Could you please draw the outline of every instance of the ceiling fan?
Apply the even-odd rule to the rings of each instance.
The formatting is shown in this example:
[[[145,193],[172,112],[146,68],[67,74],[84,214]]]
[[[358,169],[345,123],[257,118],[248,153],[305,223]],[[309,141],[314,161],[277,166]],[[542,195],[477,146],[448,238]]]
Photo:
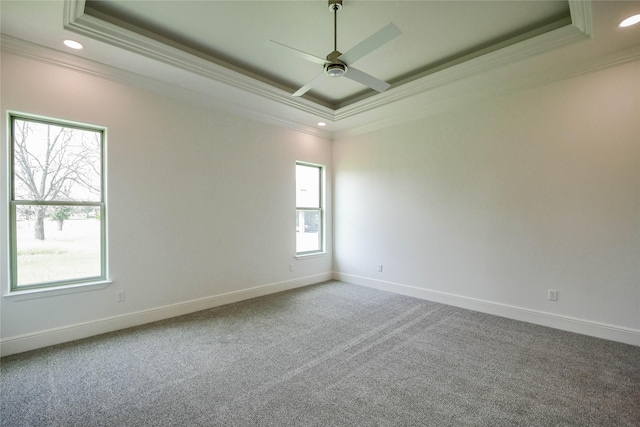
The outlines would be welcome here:
[[[382,46],[401,34],[400,30],[392,23],[379,30],[343,54],[337,50],[337,12],[342,9],[342,0],[328,0],[330,10],[334,15],[334,51],[327,55],[326,59],[321,58],[271,40],[270,41],[273,45],[296,55],[301,58],[324,66],[323,71],[293,94],[293,96],[301,96],[314,87],[327,76],[332,77],[345,77],[380,92],[384,91],[391,85],[351,66],[353,63]]]

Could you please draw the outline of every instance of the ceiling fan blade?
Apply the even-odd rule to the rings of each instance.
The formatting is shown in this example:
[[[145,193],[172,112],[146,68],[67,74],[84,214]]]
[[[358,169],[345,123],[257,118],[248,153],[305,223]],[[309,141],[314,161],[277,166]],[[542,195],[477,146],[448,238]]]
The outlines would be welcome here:
[[[325,59],[318,57],[288,46],[272,40],[269,40],[270,46],[275,47],[281,50],[286,51],[308,61],[322,65],[330,62]]]
[[[370,36],[339,57],[340,60],[344,62],[349,66],[368,54],[387,43],[401,34],[401,32],[392,22],[386,26]]]
[[[390,87],[390,84],[376,78],[366,73],[352,67],[349,67],[343,76],[359,83],[369,87],[379,92],[383,92]]]
[[[307,92],[311,89],[327,76],[326,75],[323,70],[323,72],[319,74],[293,94],[291,95],[297,97],[301,96]]]

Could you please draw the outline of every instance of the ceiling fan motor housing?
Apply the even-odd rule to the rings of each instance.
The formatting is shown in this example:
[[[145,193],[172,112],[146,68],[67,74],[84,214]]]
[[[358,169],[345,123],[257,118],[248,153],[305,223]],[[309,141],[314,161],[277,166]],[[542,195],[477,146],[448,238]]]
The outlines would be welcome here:
[[[340,77],[342,76],[346,73],[347,69],[347,65],[341,62],[334,62],[336,63],[331,63],[326,65],[325,68],[325,72],[328,76],[333,77]]]
[[[339,77],[343,76],[346,72],[348,68],[346,64],[338,59],[342,54],[342,53],[336,50],[329,54],[326,59],[329,61],[325,66],[324,70],[327,75],[331,77]]]

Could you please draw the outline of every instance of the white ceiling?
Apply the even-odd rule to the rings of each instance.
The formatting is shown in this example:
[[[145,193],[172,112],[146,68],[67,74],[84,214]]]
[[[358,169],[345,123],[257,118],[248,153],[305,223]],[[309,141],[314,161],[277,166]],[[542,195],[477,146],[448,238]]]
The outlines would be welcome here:
[[[271,39],[323,58],[333,49],[333,19],[326,0],[285,1],[188,1],[59,0],[55,1],[0,1],[2,49],[27,55],[189,99],[300,130],[325,135],[363,131],[438,111],[456,103],[469,102],[640,58],[640,27],[621,29],[616,26],[624,17],[640,12],[640,1],[483,1],[346,1],[338,16],[338,50],[344,52],[390,22],[399,27],[403,34],[356,63],[357,68],[393,84],[381,95],[345,78],[327,79],[304,99],[291,97],[291,93],[322,71],[320,66],[268,46],[267,40]],[[82,51],[70,51],[60,44],[65,37],[76,38],[86,46]],[[319,119],[329,124],[324,130],[315,127]],[[141,81],[140,75],[152,78]]]

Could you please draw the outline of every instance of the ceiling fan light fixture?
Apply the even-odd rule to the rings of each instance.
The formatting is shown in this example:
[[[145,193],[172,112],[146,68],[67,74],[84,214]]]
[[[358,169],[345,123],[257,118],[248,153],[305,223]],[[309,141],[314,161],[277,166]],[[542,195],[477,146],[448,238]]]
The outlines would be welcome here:
[[[333,77],[339,77],[343,76],[346,72],[348,67],[344,64],[338,63],[331,63],[333,64],[328,64],[325,68],[325,72],[328,76]]]

